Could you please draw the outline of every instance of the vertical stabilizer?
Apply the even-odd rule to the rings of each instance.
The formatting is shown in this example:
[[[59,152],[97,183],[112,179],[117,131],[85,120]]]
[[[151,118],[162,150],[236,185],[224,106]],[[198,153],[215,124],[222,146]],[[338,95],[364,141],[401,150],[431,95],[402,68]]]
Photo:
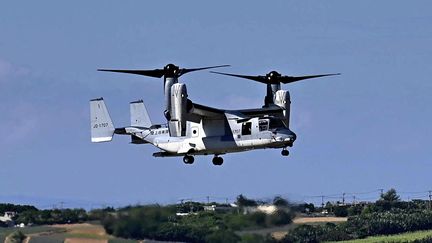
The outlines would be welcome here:
[[[150,128],[152,124],[146,108],[143,101],[139,100],[140,101],[135,101],[130,103],[130,108],[131,126],[137,127],[141,127]]]
[[[289,91],[283,90],[278,90],[275,94],[274,104],[277,105],[283,109],[283,122],[287,128],[289,128],[290,112],[290,106],[291,102],[290,99],[290,95]]]
[[[105,104],[103,98],[97,98],[99,99],[94,99],[90,101],[91,130],[91,141],[96,143],[99,142],[107,142],[111,141],[114,133],[115,129],[107,109]]]

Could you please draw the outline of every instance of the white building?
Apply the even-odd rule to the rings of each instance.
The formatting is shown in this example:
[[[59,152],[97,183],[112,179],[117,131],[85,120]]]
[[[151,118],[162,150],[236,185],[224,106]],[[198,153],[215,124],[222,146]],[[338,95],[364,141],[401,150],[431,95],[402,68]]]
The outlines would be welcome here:
[[[5,211],[4,216],[0,216],[0,221],[5,222],[13,221],[12,220],[12,219],[16,214],[16,212],[14,212],[8,211],[10,212],[6,212]]]
[[[13,217],[16,216],[16,212],[12,212],[8,211],[10,212],[6,212],[5,211],[4,216],[0,216],[0,221],[5,223],[9,225],[10,226],[12,226],[14,224]]]

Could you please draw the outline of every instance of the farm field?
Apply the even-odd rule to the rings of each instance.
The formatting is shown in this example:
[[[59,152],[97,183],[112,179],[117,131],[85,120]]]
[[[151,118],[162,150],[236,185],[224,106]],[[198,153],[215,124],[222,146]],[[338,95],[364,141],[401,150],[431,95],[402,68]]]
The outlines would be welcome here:
[[[65,242],[70,243],[135,243],[139,241],[117,238],[107,235],[105,231],[101,225],[83,223],[85,224],[70,224],[62,225],[44,226],[40,226],[21,228],[0,228],[0,243],[5,242],[6,237],[13,232],[19,230],[27,236],[26,243],[61,243]]]
[[[62,243],[64,242],[71,243],[135,243],[139,241],[116,238],[107,234],[101,225],[98,224],[83,223],[79,224],[63,224],[47,226],[38,226],[22,228],[0,228],[0,243],[5,242],[6,237],[13,232],[19,230],[27,236],[27,243]],[[263,235],[270,233],[276,234],[277,238],[283,237],[287,232],[290,229],[296,225],[301,224],[313,224],[329,222],[341,222],[346,221],[346,218],[324,217],[317,217],[311,218],[305,217],[295,218],[293,225],[291,225],[257,230],[252,230],[241,232],[237,232],[241,235],[247,233],[257,233]]]
[[[387,236],[380,236],[368,237],[364,239],[353,240],[347,241],[338,241],[338,243],[368,243],[389,242],[395,243],[400,242],[412,242],[416,240],[419,240],[427,238],[432,237],[432,230],[427,230],[425,231],[419,231],[400,234]],[[327,242],[330,243],[336,243],[334,242]]]
[[[329,223],[337,223],[346,222],[348,218],[344,217],[298,217],[293,220],[293,224],[286,225],[284,226],[267,228],[247,230],[240,231],[236,232],[236,233],[240,235],[249,234],[258,234],[264,236],[267,234],[271,234],[275,239],[282,239],[288,232],[290,230],[299,225],[304,224],[312,224],[310,225]]]
[[[294,225],[295,224],[304,224],[323,223],[336,223],[345,222],[347,221],[347,217],[298,217],[293,220]]]

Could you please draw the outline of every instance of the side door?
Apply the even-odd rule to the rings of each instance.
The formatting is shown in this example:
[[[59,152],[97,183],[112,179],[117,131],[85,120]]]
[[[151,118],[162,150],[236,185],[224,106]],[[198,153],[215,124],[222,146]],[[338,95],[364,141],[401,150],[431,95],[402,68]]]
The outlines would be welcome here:
[[[244,122],[242,123],[241,134],[244,139],[246,137],[244,136],[248,136],[252,135],[252,122],[248,121],[249,122]]]
[[[241,128],[241,137],[240,142],[241,146],[248,147],[252,145],[252,133],[253,127],[252,121],[246,121],[248,122],[243,122]]]

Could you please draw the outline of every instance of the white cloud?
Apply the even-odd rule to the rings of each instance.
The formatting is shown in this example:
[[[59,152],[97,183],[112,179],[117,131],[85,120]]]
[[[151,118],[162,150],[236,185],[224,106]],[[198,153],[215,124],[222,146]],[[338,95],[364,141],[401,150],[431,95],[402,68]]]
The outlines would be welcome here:
[[[27,75],[29,72],[29,70],[28,69],[21,66],[16,65],[12,64],[12,63],[0,58],[0,82],[5,82],[14,77]]]
[[[2,118],[0,122],[0,133],[3,134],[0,138],[0,145],[2,149],[8,149],[7,146],[14,146],[15,144],[19,144],[36,136],[39,130],[38,128],[42,122],[43,117],[41,113],[37,111],[33,105],[29,104],[20,104],[7,110],[9,111],[2,111]]]
[[[4,61],[5,60],[0,59],[0,79],[6,76],[10,73],[12,69],[12,65],[8,62]]]

